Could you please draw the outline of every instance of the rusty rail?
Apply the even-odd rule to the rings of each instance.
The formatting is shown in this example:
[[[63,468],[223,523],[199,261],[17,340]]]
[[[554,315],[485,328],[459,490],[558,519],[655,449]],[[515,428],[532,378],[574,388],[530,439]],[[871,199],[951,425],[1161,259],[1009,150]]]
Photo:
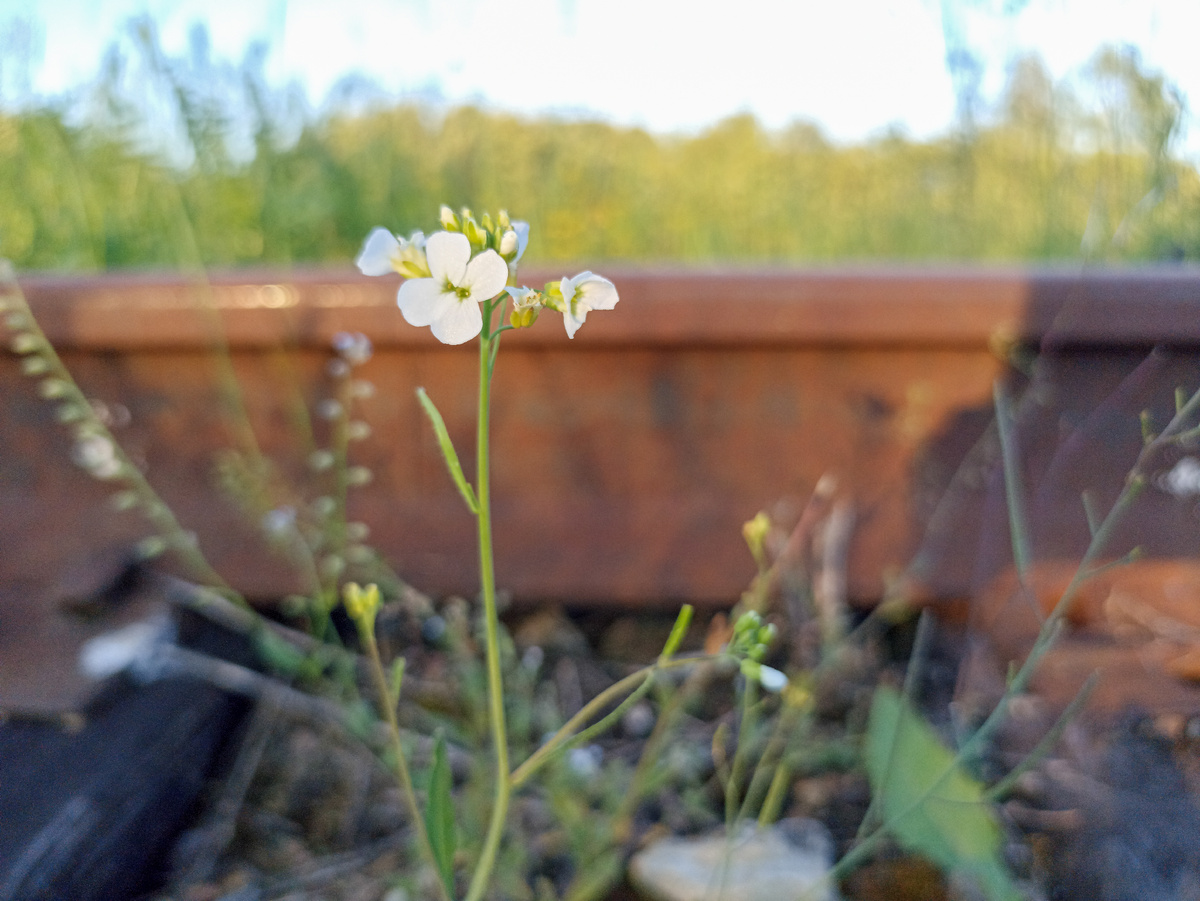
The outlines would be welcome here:
[[[965,450],[957,429],[988,411],[992,382],[1008,373],[1005,353],[1017,343],[1135,356],[1152,345],[1200,346],[1200,268],[1083,272],[961,269],[733,270],[605,270],[622,292],[617,312],[593,315],[573,343],[550,314],[533,329],[507,336],[496,383],[495,444],[498,578],[518,599],[597,603],[724,603],[736,596],[752,569],[738,527],[760,508],[795,509],[823,473],[833,472],[860,513],[849,557],[851,594],[867,602],[910,560],[936,499]],[[259,442],[268,453],[295,457],[282,365],[310,410],[324,394],[329,341],[338,330],[362,331],[378,350],[365,372],[379,390],[362,411],[375,433],[355,454],[375,471],[375,484],[355,497],[353,513],[372,528],[373,540],[410,581],[435,595],[474,589],[471,529],[412,394],[422,384],[439,403],[458,445],[468,448],[473,422],[475,352],[439,346],[426,331],[406,325],[394,307],[395,283],[342,271],[219,274],[201,283],[155,273],[96,277],[30,276],[22,284],[42,324],[89,394],[131,414],[121,436],[227,578],[254,596],[278,596],[294,584],[288,570],[266,553],[211,484],[212,459],[230,441],[212,350],[218,338],[226,341]],[[65,561],[118,552],[140,534],[138,522],[113,515],[103,502],[106,491],[70,466],[66,435],[7,353],[0,356],[0,548],[0,583],[51,583]],[[557,270],[526,273],[530,285],[563,274]],[[946,591],[965,590],[962,574],[950,577]]]

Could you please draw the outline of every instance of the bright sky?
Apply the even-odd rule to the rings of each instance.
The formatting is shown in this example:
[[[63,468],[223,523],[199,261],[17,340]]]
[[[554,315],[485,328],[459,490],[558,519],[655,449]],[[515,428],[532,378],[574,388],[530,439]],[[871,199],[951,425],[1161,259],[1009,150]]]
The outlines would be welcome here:
[[[983,97],[993,99],[1004,82],[1006,62],[1022,51],[1037,50],[1057,77],[1078,69],[1102,44],[1122,42],[1137,46],[1147,64],[1163,73],[1200,105],[1200,3],[1195,0],[733,0],[340,0],[61,0],[0,0],[0,25],[32,15],[40,28],[43,50],[34,87],[52,94],[95,74],[103,48],[134,13],[149,13],[157,20],[166,51],[182,53],[192,24],[206,22],[216,54],[238,60],[249,40],[264,37],[272,46],[267,70],[274,79],[298,79],[316,104],[339,78],[357,69],[398,95],[436,92],[450,102],[470,100],[521,113],[563,112],[666,131],[694,131],[736,112],[751,111],[772,128],[797,119],[815,120],[834,138],[853,141],[897,124],[919,137],[947,128],[954,113],[954,91],[944,63],[948,32],[957,31],[984,61]],[[1197,127],[1190,128],[1189,148],[1197,146]]]

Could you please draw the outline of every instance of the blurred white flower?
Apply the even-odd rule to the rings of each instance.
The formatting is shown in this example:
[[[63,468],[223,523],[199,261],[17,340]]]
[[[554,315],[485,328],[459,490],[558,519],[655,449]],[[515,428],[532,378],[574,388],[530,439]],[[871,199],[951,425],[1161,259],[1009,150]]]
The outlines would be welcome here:
[[[397,237],[385,228],[376,228],[369,234],[355,263],[364,275],[379,276],[395,272],[409,278],[427,277],[429,273],[425,250],[426,241],[423,232],[416,230],[409,239]]]
[[[82,438],[76,442],[72,450],[72,456],[75,462],[95,478],[108,479],[115,477],[122,468],[112,441],[106,437],[99,435],[91,435]]]

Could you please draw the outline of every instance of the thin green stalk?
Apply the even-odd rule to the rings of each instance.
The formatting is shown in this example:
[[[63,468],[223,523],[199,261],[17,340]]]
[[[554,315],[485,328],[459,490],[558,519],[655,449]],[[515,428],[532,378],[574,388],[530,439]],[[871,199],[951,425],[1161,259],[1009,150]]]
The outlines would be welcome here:
[[[591,700],[512,773],[509,780],[514,788],[519,787],[544,765],[576,735],[576,731],[616,699],[636,691],[648,680],[652,679],[658,671],[699,664],[717,659],[708,655],[680,657],[659,661],[627,676],[610,686]]]
[[[496,597],[490,504],[489,437],[490,383],[499,336],[491,332],[494,302],[487,302],[483,307],[484,325],[480,340],[480,370],[476,454],[476,489],[481,588],[483,600],[486,641],[486,665],[488,680],[489,714],[495,757],[495,794],[490,823],[467,895],[467,901],[478,901],[485,893],[494,867],[506,820],[513,784],[509,774],[509,756],[499,644],[499,627]]]
[[[439,873],[439,867],[416,795],[406,760],[396,713],[397,699],[393,697],[387,676],[384,670],[373,630],[360,628],[359,633],[364,645],[381,710],[388,725],[395,761],[395,773],[407,806],[413,829],[417,833],[422,853],[434,873]],[[439,878],[433,880],[436,884],[442,901],[452,901],[444,882]]]
[[[769,825],[771,819],[764,816],[767,809],[765,801],[759,801],[779,777],[779,773],[787,768],[784,756],[799,723],[802,708],[785,701],[773,728],[771,737],[755,766],[739,814],[739,819],[747,818],[758,805],[760,814],[758,820],[760,826]]]
[[[725,792],[725,814],[727,830],[731,832],[737,821],[740,811],[738,803],[738,788],[743,776],[750,751],[751,738],[757,721],[757,681],[743,676],[745,685],[740,698],[741,714],[735,751]]]

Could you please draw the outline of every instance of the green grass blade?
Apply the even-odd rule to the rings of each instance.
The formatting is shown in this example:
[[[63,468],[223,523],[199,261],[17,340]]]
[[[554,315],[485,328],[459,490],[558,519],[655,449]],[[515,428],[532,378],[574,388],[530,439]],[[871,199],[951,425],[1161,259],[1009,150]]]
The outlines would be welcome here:
[[[450,474],[472,514],[478,514],[478,503],[474,490],[465,477],[456,452],[441,415],[423,388],[418,388],[416,394],[433,427]]]
[[[454,857],[456,849],[456,840],[453,805],[451,792],[452,780],[446,753],[444,736],[439,734],[436,740],[430,776],[427,807],[425,813],[425,826],[441,878],[450,896],[454,898]]]

